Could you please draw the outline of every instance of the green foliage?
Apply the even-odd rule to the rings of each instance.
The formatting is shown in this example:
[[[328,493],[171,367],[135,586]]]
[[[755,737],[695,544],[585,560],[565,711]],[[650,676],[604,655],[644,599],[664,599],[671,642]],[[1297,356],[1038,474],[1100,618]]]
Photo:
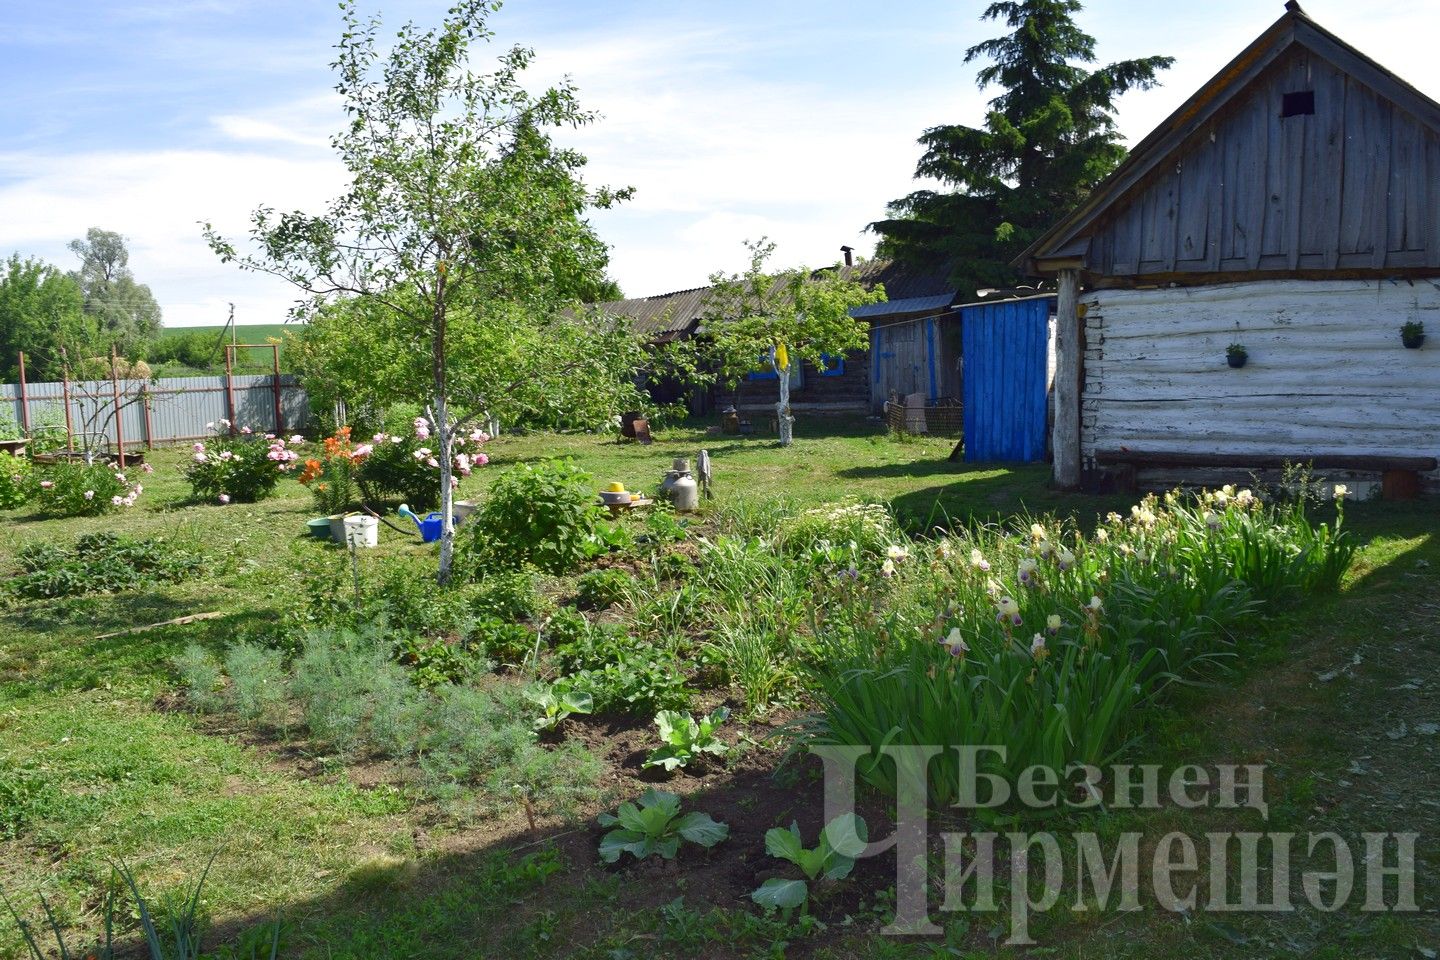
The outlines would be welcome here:
[[[38,475],[36,500],[42,512],[60,516],[96,516],[132,506],[143,488],[114,467],[99,462],[88,464],[78,459],[45,467]]]
[[[229,647],[224,655],[224,670],[230,679],[228,691],[230,705],[241,718],[251,722],[278,724],[287,694],[288,676],[284,668],[282,652],[241,640]]]
[[[1076,206],[1126,155],[1115,121],[1115,101],[1128,90],[1153,88],[1158,73],[1172,64],[1172,57],[1152,57],[1123,61],[1092,70],[1079,66],[1095,61],[1095,41],[1072,20],[1082,5],[1076,0],[1009,0],[986,6],[981,19],[1003,21],[1012,32],[968,48],[965,61],[989,60],[976,77],[982,89],[998,84],[1002,91],[991,103],[983,128],[946,123],[926,130],[918,141],[924,149],[915,177],[940,182],[946,190],[921,189],[891,203],[888,218],[869,225],[882,236],[877,254],[916,263],[955,263],[955,275],[966,297],[980,287],[1011,287],[1021,280],[1009,263],[1058,218]]]
[[[1255,613],[1337,585],[1354,550],[1338,527],[1312,526],[1301,508],[1278,510],[1261,505],[1250,492],[1227,489],[1195,499],[1149,497],[1125,519],[1115,515],[1090,539],[1047,520],[1008,532],[982,528],[965,537],[943,539],[898,566],[886,588],[894,594],[890,609],[877,615],[864,591],[837,593],[810,672],[823,717],[809,732],[812,742],[863,745],[872,751],[859,772],[880,790],[895,791],[893,765],[878,753],[881,744],[946,746],[929,777],[930,800],[938,807],[952,802],[959,776],[956,746],[1005,746],[1006,756],[981,755],[982,770],[1013,782],[1025,767],[1048,766],[1059,778],[1070,764],[1104,765],[1145,718],[1148,706],[1173,682],[1215,676],[1236,657],[1235,633]]]
[[[567,460],[554,460],[537,465],[521,464],[494,481],[482,506],[467,527],[469,532],[462,544],[461,564],[475,576],[492,569],[515,569],[529,564],[547,573],[562,574],[571,571],[597,552],[596,532],[601,520],[592,477]]]
[[[572,688],[591,697],[596,713],[620,713],[637,716],[652,715],[660,710],[689,708],[690,692],[686,687],[683,666],[675,657],[614,631],[596,628],[585,640],[558,649],[560,663],[573,672],[567,679]]]
[[[33,470],[30,459],[25,456],[16,456],[4,451],[0,451],[0,509],[15,509],[28,503],[35,492]]]
[[[620,805],[615,815],[603,814],[598,819],[602,827],[614,827],[601,838],[598,854],[603,863],[616,863],[621,855],[628,852],[637,860],[643,860],[655,854],[670,861],[676,857],[682,841],[708,849],[727,839],[729,829],[727,825],[717,822],[701,811],[680,815],[681,802],[674,793],[649,789],[636,802],[626,802]]]
[[[224,707],[223,684],[223,675],[218,664],[209,651],[199,644],[191,644],[173,659],[173,664],[180,678],[187,700],[194,709],[208,713],[217,712]]]
[[[91,226],[85,239],[70,241],[69,250],[82,260],[80,269],[71,275],[80,287],[87,317],[94,317],[106,346],[115,345],[123,356],[135,354],[156,338],[161,328],[161,309],[147,286],[136,281],[128,266],[128,255],[123,236]]]
[[[75,279],[40,261],[12,255],[0,270],[0,376],[7,382],[18,382],[18,353],[26,352],[26,376],[32,381],[60,381],[64,372],[64,357],[78,358],[103,351],[95,318],[86,313],[84,295]]]
[[[593,710],[593,699],[589,694],[574,690],[568,683],[562,681],[551,685],[527,692],[527,696],[541,711],[541,715],[532,723],[536,731],[548,731],[556,729],[569,717],[576,714],[591,714]]]
[[[790,442],[789,385],[794,366],[803,360],[822,367],[825,355],[839,356],[868,345],[869,324],[850,315],[853,307],[885,301],[884,287],[868,290],[838,270],[812,272],[804,268],[769,273],[765,267],[776,246],[765,238],[757,242],[747,242],[751,264],[744,273],[728,276],[719,272],[711,277],[712,289],[707,302],[705,321],[708,349],[722,376],[734,383],[764,362],[779,377],[780,403],[788,411],[781,421],[781,444]]]
[[[607,568],[587,571],[576,580],[576,604],[580,609],[600,611],[622,602],[629,596],[635,579],[625,570],[618,568]]]
[[[822,830],[818,846],[812,850],[804,847],[798,824],[792,823],[789,828],[772,828],[765,834],[765,848],[770,855],[799,866],[805,880],[770,878],[751,894],[751,899],[764,908],[788,911],[807,902],[810,892],[807,882],[838,881],[849,875],[868,838],[864,820],[851,813],[839,816]]]
[[[806,555],[819,548],[854,546],[855,559],[883,557],[889,548],[903,539],[893,516],[884,505],[869,503],[845,502],[806,510],[780,521],[775,537],[777,546],[793,555]]]
[[[690,762],[703,759],[707,756],[724,757],[729,748],[716,734],[717,729],[730,717],[729,709],[722,705],[698,721],[688,714],[677,711],[661,710],[654,718],[663,746],[651,752],[643,767],[661,767],[667,772],[686,767]]]
[[[258,502],[271,495],[283,475],[291,470],[299,455],[288,448],[286,439],[243,432],[238,436],[217,435],[207,443],[195,442],[193,456],[183,471],[192,488],[192,496],[197,502],[242,503]],[[221,430],[229,426],[222,421]]]
[[[32,542],[21,548],[16,556],[22,572],[6,581],[5,590],[17,596],[33,599],[125,590],[161,583],[180,581],[194,575],[200,567],[200,558],[190,551],[164,539],[136,539],[109,532],[81,534],[69,548],[45,541]]]
[[[61,802],[61,797],[52,780],[45,772],[30,765],[17,765],[0,757],[0,840],[17,840],[28,827],[45,816]]]
[[[534,620],[540,615],[544,602],[539,592],[536,575],[532,568],[488,570],[471,589],[474,610],[481,615],[506,621],[516,622]]]

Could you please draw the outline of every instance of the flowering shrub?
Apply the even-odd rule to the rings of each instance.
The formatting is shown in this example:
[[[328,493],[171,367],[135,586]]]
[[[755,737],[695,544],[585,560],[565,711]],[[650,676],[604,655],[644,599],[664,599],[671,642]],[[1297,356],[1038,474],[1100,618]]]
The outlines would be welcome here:
[[[237,436],[218,435],[207,443],[197,441],[193,446],[191,461],[184,469],[195,500],[228,504],[232,502],[252,503],[265,499],[273,492],[282,475],[292,470],[300,455],[288,446],[303,440],[297,435],[288,441],[272,434],[258,435],[245,426]],[[219,422],[221,430],[228,430],[231,425],[226,419]]]
[[[28,502],[33,492],[33,471],[30,459],[24,456],[16,456],[0,450],[0,509],[14,509],[22,506]]]
[[[843,547],[863,556],[882,557],[899,538],[898,528],[889,510],[881,504],[850,502],[806,510],[782,522],[776,537],[777,545],[790,552],[808,552],[817,548]]]
[[[297,479],[308,488],[314,497],[317,508],[324,515],[338,514],[347,509],[356,498],[356,476],[369,450],[368,444],[357,448],[351,443],[349,427],[342,427],[323,441],[319,458],[306,458]]]
[[[438,477],[439,460],[429,423],[424,417],[415,417],[408,430],[376,433],[369,443],[356,448],[364,459],[356,477],[368,495],[405,502],[417,509],[430,509],[438,505],[440,497]],[[488,456],[478,449],[491,438],[478,429],[454,437],[452,485],[458,486],[459,480],[470,475],[473,470],[488,463]]]
[[[1353,555],[1354,543],[1340,531],[1344,511],[1333,526],[1310,524],[1302,506],[1282,509],[1266,506],[1250,492],[1228,487],[1196,497],[1148,497],[1125,517],[1113,513],[1091,538],[1051,519],[898,548],[879,564],[893,601],[887,612],[877,613],[871,592],[836,590],[826,611],[811,672],[823,718],[810,732],[811,742],[867,746],[876,761],[859,767],[878,789],[894,791],[894,766],[879,754],[880,745],[1004,746],[1006,754],[982,753],[981,770],[1015,782],[1021,769],[1048,766],[1062,783],[1069,764],[1105,764],[1132,734],[1144,710],[1172,681],[1213,675],[1235,661],[1239,628],[1267,608],[1337,586]],[[928,781],[933,804],[953,803],[960,776],[958,753],[949,748],[934,760]]]
[[[133,481],[125,472],[104,463],[86,464],[80,461],[59,463],[47,468],[36,485],[37,499],[43,512],[66,516],[94,516],[133,506],[143,491],[142,484]]]

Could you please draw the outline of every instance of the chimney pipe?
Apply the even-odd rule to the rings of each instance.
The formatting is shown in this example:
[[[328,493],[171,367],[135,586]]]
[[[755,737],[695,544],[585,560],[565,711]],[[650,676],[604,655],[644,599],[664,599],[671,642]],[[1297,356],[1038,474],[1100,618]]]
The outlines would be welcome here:
[[[840,248],[844,258],[844,264],[847,266],[854,266],[853,248],[847,245],[845,245]]]

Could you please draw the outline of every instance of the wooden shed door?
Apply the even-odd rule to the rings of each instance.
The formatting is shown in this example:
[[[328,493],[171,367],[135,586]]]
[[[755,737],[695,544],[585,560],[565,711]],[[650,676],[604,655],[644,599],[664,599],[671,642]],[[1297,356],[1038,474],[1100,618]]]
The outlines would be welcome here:
[[[967,307],[961,311],[964,421],[964,455],[966,462],[1031,462],[1046,459],[1048,380],[1047,373],[1048,319],[1054,301],[1048,297]]]

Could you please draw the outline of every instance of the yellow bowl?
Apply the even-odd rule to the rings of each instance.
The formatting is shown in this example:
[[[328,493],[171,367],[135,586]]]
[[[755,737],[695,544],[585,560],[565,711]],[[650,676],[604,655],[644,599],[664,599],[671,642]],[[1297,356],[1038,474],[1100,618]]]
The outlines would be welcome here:
[[[618,482],[612,482],[608,484],[607,492],[616,493],[621,493],[625,492],[625,484]]]

